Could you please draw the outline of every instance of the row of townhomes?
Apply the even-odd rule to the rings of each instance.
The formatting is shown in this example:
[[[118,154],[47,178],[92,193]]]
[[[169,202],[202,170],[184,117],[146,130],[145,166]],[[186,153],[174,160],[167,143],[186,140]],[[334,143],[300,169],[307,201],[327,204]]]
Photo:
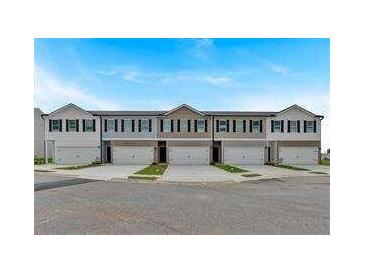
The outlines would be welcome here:
[[[207,164],[214,163],[245,164],[263,164],[274,161],[280,161],[287,164],[314,164],[319,162],[321,147],[321,122],[323,116],[315,114],[297,105],[293,105],[278,112],[226,111],[200,111],[188,105],[184,104],[167,111],[93,111],[85,110],[73,104],[68,104],[48,114],[42,114],[44,128],[43,141],[44,158],[52,158],[56,164],[79,164],[95,162],[100,162],[116,164],[141,164],[158,163],[181,164]]]

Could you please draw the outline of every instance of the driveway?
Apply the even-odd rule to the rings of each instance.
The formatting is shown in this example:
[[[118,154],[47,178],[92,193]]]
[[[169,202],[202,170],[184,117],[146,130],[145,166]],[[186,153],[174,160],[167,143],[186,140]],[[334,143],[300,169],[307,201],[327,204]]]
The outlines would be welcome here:
[[[213,166],[207,165],[169,165],[167,169],[161,179],[162,181],[177,182],[213,182],[232,181],[240,179],[240,175],[232,174],[220,169]]]
[[[329,174],[330,174],[330,166],[322,165],[291,165],[296,167],[308,169],[315,172],[323,172]]]
[[[131,175],[137,171],[147,167],[147,165],[103,165],[99,166],[91,167],[75,170],[58,170],[54,172],[58,174],[70,175],[75,176],[79,178],[99,180],[110,180],[115,178],[122,179],[127,179],[127,177]]]
[[[281,168],[268,165],[234,165],[237,167],[247,170],[251,172],[256,173],[263,175],[262,177],[267,178],[275,178],[292,177],[311,176],[321,176],[317,174],[310,173],[307,171],[297,171],[284,168]],[[309,166],[303,166],[303,168],[311,169],[310,168]]]

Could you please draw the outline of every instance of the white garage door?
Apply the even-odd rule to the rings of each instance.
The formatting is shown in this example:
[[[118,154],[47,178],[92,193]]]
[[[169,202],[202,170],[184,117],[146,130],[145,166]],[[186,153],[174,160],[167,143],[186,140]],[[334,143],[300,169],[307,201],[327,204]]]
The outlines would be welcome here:
[[[153,162],[154,158],[154,148],[149,146],[148,147],[142,146],[144,147],[134,146],[117,146],[113,147],[113,164],[150,164]]]
[[[317,164],[318,162],[318,147],[279,147],[279,159],[282,159],[282,163],[285,164]]]
[[[208,147],[202,146],[204,147],[169,147],[169,163],[172,164],[185,164],[187,165],[192,164],[209,164],[209,147]]]
[[[246,147],[224,147],[224,163],[231,164],[264,164],[264,147],[262,146],[248,146]]]
[[[99,151],[97,147],[64,147],[58,146],[56,150],[57,156],[56,154],[57,164],[82,164],[91,163],[99,159]]]

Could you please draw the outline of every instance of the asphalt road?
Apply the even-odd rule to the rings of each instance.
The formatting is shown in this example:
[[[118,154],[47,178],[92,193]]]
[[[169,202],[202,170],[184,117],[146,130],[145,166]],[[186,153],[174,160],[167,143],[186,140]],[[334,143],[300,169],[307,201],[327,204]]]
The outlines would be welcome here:
[[[75,179],[55,176],[51,174],[35,174],[35,221],[34,234],[41,234],[330,234],[330,177],[303,177],[255,181],[236,184],[224,184],[214,183],[205,185],[199,184],[167,184],[103,181],[82,181]],[[37,189],[36,185],[51,186]]]

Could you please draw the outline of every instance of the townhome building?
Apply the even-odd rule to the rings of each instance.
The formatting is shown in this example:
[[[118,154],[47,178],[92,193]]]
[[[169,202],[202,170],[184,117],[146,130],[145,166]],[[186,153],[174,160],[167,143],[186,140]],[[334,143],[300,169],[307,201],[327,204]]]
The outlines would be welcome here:
[[[45,155],[52,155],[56,164],[80,164],[94,162],[99,162],[115,164],[146,164],[155,163],[184,164],[203,164],[218,163],[241,164],[264,164],[269,162],[278,161],[288,164],[315,164],[320,160],[321,142],[321,120],[325,117],[313,113],[297,105],[293,105],[278,112],[242,111],[200,111],[188,105],[184,104],[170,110],[162,111],[95,111],[85,110],[73,104],[68,104],[48,114],[43,114],[44,122],[44,129]]]

